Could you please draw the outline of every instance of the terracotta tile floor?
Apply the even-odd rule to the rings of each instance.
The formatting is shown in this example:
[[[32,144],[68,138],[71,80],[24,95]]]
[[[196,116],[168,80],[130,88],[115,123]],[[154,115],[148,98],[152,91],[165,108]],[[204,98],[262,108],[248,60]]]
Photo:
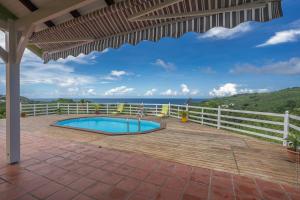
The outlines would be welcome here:
[[[0,129],[0,200],[8,200],[12,199],[21,200],[65,200],[69,199],[82,200],[123,199],[133,200],[156,199],[174,200],[178,199],[189,200],[241,199],[282,200],[300,200],[300,189],[291,185],[263,180],[255,176],[244,176],[202,167],[194,167],[153,157],[149,155],[121,150],[114,150],[80,141],[72,141],[66,138],[50,136],[46,134],[33,134],[27,131],[22,131],[22,146],[21,144],[22,160],[19,164],[7,165],[5,157],[5,138],[4,129]]]

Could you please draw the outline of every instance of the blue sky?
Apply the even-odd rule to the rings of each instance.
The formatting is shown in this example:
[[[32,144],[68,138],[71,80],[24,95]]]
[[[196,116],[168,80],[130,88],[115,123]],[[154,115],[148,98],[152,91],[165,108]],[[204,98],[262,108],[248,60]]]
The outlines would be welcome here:
[[[158,98],[164,97],[169,98],[180,98],[184,97],[203,98],[232,95],[240,93],[273,91],[289,87],[300,86],[300,1],[294,0],[283,0],[283,7],[284,17],[265,23],[245,23],[233,29],[216,28],[204,34],[189,33],[178,39],[165,38],[156,43],[150,42],[142,42],[135,46],[125,45],[118,49],[108,49],[101,53],[97,52],[77,57],[69,57],[64,60],[52,61],[45,66],[40,59],[27,50],[21,64],[21,95],[33,98],[56,98],[60,97],[75,98],[99,98],[104,97],[108,98],[133,97]],[[5,65],[0,61],[0,94],[5,94]],[[0,33],[0,45],[4,44],[4,35]]]

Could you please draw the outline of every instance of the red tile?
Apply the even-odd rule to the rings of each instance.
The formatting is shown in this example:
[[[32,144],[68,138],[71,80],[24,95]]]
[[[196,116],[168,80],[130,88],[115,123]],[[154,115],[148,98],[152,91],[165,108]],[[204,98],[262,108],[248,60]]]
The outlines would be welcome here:
[[[108,172],[101,169],[97,169],[95,170],[86,176],[89,178],[100,181],[102,180],[103,176],[105,176]]]
[[[180,200],[182,195],[182,192],[178,190],[174,189],[162,188],[157,196],[156,200]]]
[[[102,183],[98,183],[88,188],[84,191],[82,192],[88,196],[93,197],[91,198],[96,198],[96,199],[105,194],[112,188],[112,186]]]
[[[164,175],[159,173],[154,172],[152,173],[146,178],[145,182],[151,183],[157,185],[161,185],[159,186],[163,185],[167,178],[168,177]]]
[[[20,197],[26,194],[27,192],[28,191],[20,187],[13,187],[0,193],[0,200],[12,200]]]
[[[85,195],[81,194],[77,195],[74,199],[73,197],[73,200],[93,200],[93,199]]]
[[[64,188],[65,187],[61,185],[53,182],[51,182],[38,188],[32,191],[31,194],[36,197],[40,199],[44,199],[48,197],[54,193]]]
[[[149,200],[149,198],[145,196],[138,194],[135,193],[131,195],[128,200]]]
[[[209,185],[210,182],[211,170],[202,168],[194,168],[192,173],[191,176],[191,180],[197,182],[204,184]]]
[[[108,161],[102,160],[98,160],[88,163],[87,164],[93,167],[99,168],[106,164],[107,162],[108,164]]]
[[[132,167],[127,165],[123,165],[119,166],[116,170],[115,168],[114,172],[121,175],[128,175],[134,171],[132,170],[136,169]]]
[[[107,196],[109,200],[120,200],[127,199],[127,198],[129,194],[127,191],[117,188],[113,188],[112,190],[108,192]]]
[[[132,171],[128,176],[141,180],[144,180],[150,173],[150,171],[148,171],[140,169],[136,169]]]
[[[136,179],[127,177],[122,180],[121,181],[121,182],[117,184],[117,188],[119,188],[126,191],[133,191],[140,183],[140,181]]]
[[[79,167],[81,168],[75,170],[74,172],[81,175],[86,175],[96,170],[95,169],[94,167],[84,166],[83,167]]]
[[[79,179],[80,177],[79,175],[71,172],[68,173],[56,179],[55,181],[59,183],[64,185],[68,185]]]
[[[103,182],[109,184],[116,184],[121,181],[122,177],[123,178],[125,177],[114,173],[108,172],[107,174],[102,177],[101,182]]]
[[[211,189],[210,198],[212,200],[235,200],[235,196],[234,195],[233,190],[223,190],[219,188],[213,188]]]
[[[163,187],[170,189],[178,190],[182,191],[185,187],[188,182],[188,180],[184,178],[176,177],[168,177]]]
[[[152,198],[157,197],[157,196],[159,192],[159,187],[155,185],[148,183],[143,183],[141,184],[140,184],[136,190],[136,193],[147,197],[150,198]]]
[[[206,200],[206,197],[201,197],[195,196],[188,194],[184,194],[182,200]]]
[[[69,200],[76,196],[78,193],[70,189],[66,188],[64,189],[59,191],[50,196],[47,200]]]
[[[16,199],[17,200],[38,200],[38,199],[29,194],[26,194]]]
[[[118,163],[113,162],[109,162],[107,163],[100,168],[103,169],[104,169],[104,170],[113,172],[121,165]]]
[[[74,182],[67,187],[69,187],[74,190],[80,192],[81,192],[92,185],[96,183],[96,181],[83,177],[79,179]]]
[[[184,192],[185,194],[197,197],[203,198],[207,198],[208,194],[208,186],[203,184],[200,184],[196,182],[190,181],[185,191]]]

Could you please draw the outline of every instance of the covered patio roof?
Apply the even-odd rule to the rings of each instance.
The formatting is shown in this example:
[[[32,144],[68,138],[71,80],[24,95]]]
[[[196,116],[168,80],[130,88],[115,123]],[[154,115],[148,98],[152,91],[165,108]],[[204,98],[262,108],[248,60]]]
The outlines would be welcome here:
[[[43,58],[45,62],[61,58],[65,58],[70,55],[76,56],[82,53],[87,54],[93,51],[101,51],[107,48],[117,48],[126,43],[134,45],[144,40],[157,41],[164,37],[172,37],[177,38],[188,32],[205,32],[214,27],[221,27],[232,28],[243,22],[252,21],[265,22],[282,16],[281,0],[124,0],[0,0],[0,30],[6,31],[6,49],[0,47],[0,56],[6,64],[6,92],[7,156],[9,164],[20,161],[20,107],[19,103],[20,95],[20,63],[24,51],[27,47]]]
[[[144,40],[157,41],[164,37],[170,37],[177,38],[188,32],[194,32],[203,33],[214,27],[218,27],[233,28],[241,23],[248,21],[253,21],[264,22],[282,16],[281,4],[281,0],[167,0],[121,0],[111,1],[107,0],[63,1],[53,1],[45,5],[47,1],[43,0],[11,0],[1,3],[6,7],[14,14],[21,18],[16,21],[16,25],[19,30],[23,30],[31,24],[35,24],[36,27],[30,36],[29,44],[33,44],[42,50],[42,56],[46,63],[51,59],[56,60],[60,58],[64,58],[70,55],[77,56],[81,53],[87,54],[93,51],[101,51],[107,48],[117,48],[124,44],[128,43],[134,45]],[[37,11],[31,12],[29,8],[33,7],[29,2],[36,6]],[[48,15],[56,9],[57,14]]]

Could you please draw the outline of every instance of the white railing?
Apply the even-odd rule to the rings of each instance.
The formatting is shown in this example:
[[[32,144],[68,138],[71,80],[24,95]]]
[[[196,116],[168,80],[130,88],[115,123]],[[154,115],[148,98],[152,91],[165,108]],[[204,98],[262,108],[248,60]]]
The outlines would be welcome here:
[[[300,116],[291,115],[287,112],[283,114],[264,112],[260,112],[224,109],[220,107],[214,108],[195,106],[186,105],[168,104],[169,108],[169,117],[180,118],[180,112],[184,110],[188,112],[189,121],[215,127],[219,129],[225,129],[236,132],[248,134],[273,140],[282,141],[288,137],[289,132],[300,132]],[[118,104],[114,103],[50,103],[46,104],[21,104],[21,112],[26,114],[28,116],[48,115],[55,114],[92,114],[96,113],[108,115],[116,112]],[[124,110],[121,114],[133,115],[137,115],[138,111],[143,108],[144,114],[154,116],[160,113],[163,104],[143,104],[132,103],[124,105]],[[96,104],[100,108],[96,110]]]

